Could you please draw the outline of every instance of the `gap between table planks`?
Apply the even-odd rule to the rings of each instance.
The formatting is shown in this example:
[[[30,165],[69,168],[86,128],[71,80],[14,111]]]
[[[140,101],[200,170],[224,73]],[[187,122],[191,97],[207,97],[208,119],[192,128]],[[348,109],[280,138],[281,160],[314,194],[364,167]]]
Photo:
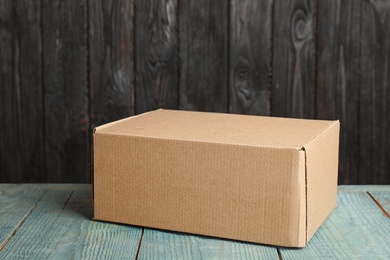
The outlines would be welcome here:
[[[184,259],[193,258],[245,259],[249,258],[256,259],[351,258],[390,257],[390,250],[387,246],[390,242],[390,229],[389,220],[384,213],[390,213],[390,186],[339,186],[338,207],[325,222],[304,249],[279,248],[270,246],[171,232],[131,226],[91,221],[92,213],[91,185],[25,184],[20,185],[0,184],[0,258],[51,258],[55,259],[72,258],[79,259],[112,258],[130,258],[147,259],[176,258]]]

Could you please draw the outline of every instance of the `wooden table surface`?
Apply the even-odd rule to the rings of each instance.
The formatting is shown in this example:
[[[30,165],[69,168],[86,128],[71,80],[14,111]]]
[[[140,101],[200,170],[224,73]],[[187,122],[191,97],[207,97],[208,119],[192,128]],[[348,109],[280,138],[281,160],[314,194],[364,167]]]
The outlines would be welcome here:
[[[0,184],[0,259],[158,259],[321,259],[390,259],[390,186],[340,186],[338,194],[338,207],[320,228],[306,247],[302,249],[292,249],[261,245],[157,230],[95,221],[91,220],[92,214],[91,185],[55,184],[24,184],[20,185],[8,184]]]

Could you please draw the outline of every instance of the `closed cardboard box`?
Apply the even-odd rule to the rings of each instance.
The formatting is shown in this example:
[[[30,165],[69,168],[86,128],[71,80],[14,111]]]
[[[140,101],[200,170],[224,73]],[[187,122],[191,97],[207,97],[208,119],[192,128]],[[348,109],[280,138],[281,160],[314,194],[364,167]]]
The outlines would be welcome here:
[[[219,237],[289,247],[304,247],[336,205],[338,161],[339,121],[308,120],[169,110],[158,110],[96,127],[93,138],[94,196],[94,219]]]

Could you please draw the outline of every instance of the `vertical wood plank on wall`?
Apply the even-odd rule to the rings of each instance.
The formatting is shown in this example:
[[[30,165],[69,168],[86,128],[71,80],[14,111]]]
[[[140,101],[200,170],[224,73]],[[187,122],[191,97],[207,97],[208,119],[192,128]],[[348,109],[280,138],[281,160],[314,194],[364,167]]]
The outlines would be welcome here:
[[[43,32],[43,67],[46,132],[46,138],[48,182],[86,182],[90,180],[88,168],[89,156],[89,145],[88,128],[89,124],[88,107],[87,60],[87,39],[86,34],[87,26],[86,19],[87,9],[86,0],[70,0],[66,1],[54,0],[42,0]]]
[[[177,0],[163,0],[159,1],[149,0],[136,0],[135,7],[137,12],[135,21],[136,31],[135,37],[136,45],[136,113],[140,113],[158,108],[177,108],[178,94],[178,68],[177,13]]]
[[[179,95],[180,109],[223,112],[227,111],[228,67],[228,1],[222,0],[207,0],[191,1],[179,0],[179,31],[180,53],[180,91]]]
[[[124,0],[105,1],[103,0],[89,0],[88,10],[89,22],[89,76],[90,98],[90,112],[91,128],[112,121],[134,114],[133,104],[134,76],[134,33],[133,23],[134,11],[132,1]]]
[[[390,160],[390,139],[389,135],[390,129],[390,1],[372,1],[364,0],[362,3],[361,68],[360,124],[360,150],[359,179],[361,183],[369,184],[371,183],[384,184],[389,182]]]
[[[339,184],[354,184],[358,183],[358,166],[359,162],[358,131],[358,116],[360,55],[360,14],[361,2],[352,0],[327,0],[318,2],[318,15],[317,36],[317,88],[316,95],[317,119],[339,119],[341,124],[340,140],[339,169]]]
[[[275,0],[274,4],[273,21],[273,46],[272,75],[271,114],[274,116],[283,116],[307,118],[313,118],[315,115],[314,103],[315,75],[315,31],[316,1],[306,0]]]
[[[0,182],[45,182],[45,155],[44,146],[43,113],[41,57],[41,38],[40,23],[41,19],[40,2],[36,0],[25,3],[9,0],[0,1],[0,111],[0,121],[2,125],[0,131]]]
[[[269,115],[270,111],[270,94],[269,77],[271,61],[272,7],[272,0],[262,1],[256,1],[248,0],[242,1],[234,0],[231,2],[230,15],[230,41],[229,80],[229,112],[235,113],[265,115]]]

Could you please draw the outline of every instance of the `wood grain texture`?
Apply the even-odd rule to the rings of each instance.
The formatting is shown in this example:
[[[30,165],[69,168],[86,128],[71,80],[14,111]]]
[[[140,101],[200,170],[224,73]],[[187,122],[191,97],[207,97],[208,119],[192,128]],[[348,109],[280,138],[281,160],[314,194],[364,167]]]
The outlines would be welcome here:
[[[0,251],[5,245],[10,238],[11,240],[13,234],[23,222],[34,208],[36,204],[44,193],[44,190],[19,190],[14,187],[8,188],[2,185],[0,187]]]
[[[273,35],[272,82],[271,109],[271,115],[276,116],[281,116],[307,118],[313,118],[315,115],[314,98],[315,74],[315,39],[316,7],[316,1],[304,0],[275,0],[274,4],[273,21]]]
[[[272,15],[272,0],[262,1],[257,1],[247,0],[243,1],[233,0],[231,3],[230,14],[229,61],[229,112],[247,114],[266,115],[270,115],[270,88],[269,75],[271,71],[271,57]]]
[[[387,246],[390,242],[390,230],[389,219],[383,214],[381,210],[369,196],[366,192],[338,192],[338,206],[317,232],[307,246],[303,249],[280,249],[281,253],[283,259],[376,259],[386,259],[390,254],[390,248]]]
[[[140,113],[160,108],[177,108],[178,94],[178,48],[177,33],[178,29],[177,18],[177,0],[164,0],[160,1],[146,0],[135,0],[135,7],[137,11],[135,19],[136,32],[135,36],[136,44],[136,112]]]
[[[371,191],[370,189],[369,192],[375,199],[380,205],[384,211],[385,210],[390,216],[390,187],[389,189],[380,191],[376,190]]]
[[[186,110],[194,110],[223,112],[227,111],[228,69],[228,2],[223,0],[209,0],[191,1],[179,0],[179,23],[180,59],[180,79],[179,108]]]
[[[53,234],[62,235],[67,229],[65,222],[62,229],[60,225],[56,225],[56,222],[61,215],[62,209],[72,193],[71,189],[66,191],[54,192],[52,191],[46,192],[29,216],[11,239],[6,245],[0,253],[0,258],[10,258],[14,257],[25,258],[39,258],[48,257],[53,250],[49,250],[52,246],[55,250],[56,241],[50,235],[49,230]]]
[[[184,234],[153,230],[145,228],[139,254],[139,259],[278,259],[278,255],[276,249],[273,247],[233,241]]]
[[[107,223],[91,222],[83,222],[81,229],[81,238],[76,242],[75,259],[135,259],[136,254],[138,249],[138,245],[140,241],[142,228]]]
[[[123,258],[127,259],[135,257],[141,232],[139,228],[135,228],[104,223],[94,222],[90,220],[92,210],[91,191],[54,190],[48,190],[39,202],[35,208],[16,233],[3,249],[0,253],[0,258],[15,258],[42,259],[50,258],[55,259],[70,259]]]
[[[89,124],[88,105],[87,62],[87,9],[86,0],[73,0],[69,1],[51,0],[42,0],[43,55],[44,95],[47,168],[47,182],[90,182],[90,177],[88,164],[89,160],[89,134],[88,130]]]
[[[390,131],[390,43],[390,1],[370,1],[366,0],[362,2],[361,55],[361,85],[360,108],[360,125],[359,129],[360,139],[359,182],[367,184],[384,184],[389,183],[389,178],[390,162],[389,158],[390,150],[390,139],[388,135]]]
[[[138,249],[138,245],[141,238],[142,228],[116,224],[91,221],[93,209],[92,200],[92,194],[91,189],[87,191],[75,191],[72,195],[65,208],[71,210],[70,215],[76,219],[80,219],[80,215],[84,219],[80,225],[80,233],[75,243],[74,254],[74,259],[134,259]],[[63,216],[67,218],[69,216]]]
[[[88,10],[89,18],[89,26],[88,30],[89,40],[88,44],[89,48],[88,52],[89,58],[89,88],[91,129],[99,125],[129,116],[134,113],[134,52],[134,26],[133,22],[134,12],[134,8],[131,1],[119,0],[110,1],[96,0],[89,0]]]
[[[46,181],[45,170],[45,152],[42,82],[42,66],[41,54],[42,48],[40,24],[41,14],[40,1],[30,1],[26,3],[15,1],[5,0],[0,3],[0,105],[0,119],[2,126],[0,130],[0,182],[42,182]]]
[[[386,136],[390,129],[389,94],[390,56],[390,4],[388,0],[326,0],[322,1],[300,0],[231,1],[215,0],[186,1],[182,0],[143,1],[139,0],[67,0],[32,0],[28,2],[1,0],[0,5],[0,99],[0,182],[89,182],[90,134],[95,126],[159,107],[248,114],[341,120],[339,184],[379,184],[390,183],[390,159],[390,138]]]
[[[359,106],[360,46],[360,16],[361,2],[352,0],[348,1],[318,1],[318,14],[317,35],[317,72],[316,109],[318,119],[339,119],[341,125],[339,162],[339,183],[357,184],[358,180],[359,150],[358,144],[359,140],[358,134],[359,122],[359,116],[358,111]]]

